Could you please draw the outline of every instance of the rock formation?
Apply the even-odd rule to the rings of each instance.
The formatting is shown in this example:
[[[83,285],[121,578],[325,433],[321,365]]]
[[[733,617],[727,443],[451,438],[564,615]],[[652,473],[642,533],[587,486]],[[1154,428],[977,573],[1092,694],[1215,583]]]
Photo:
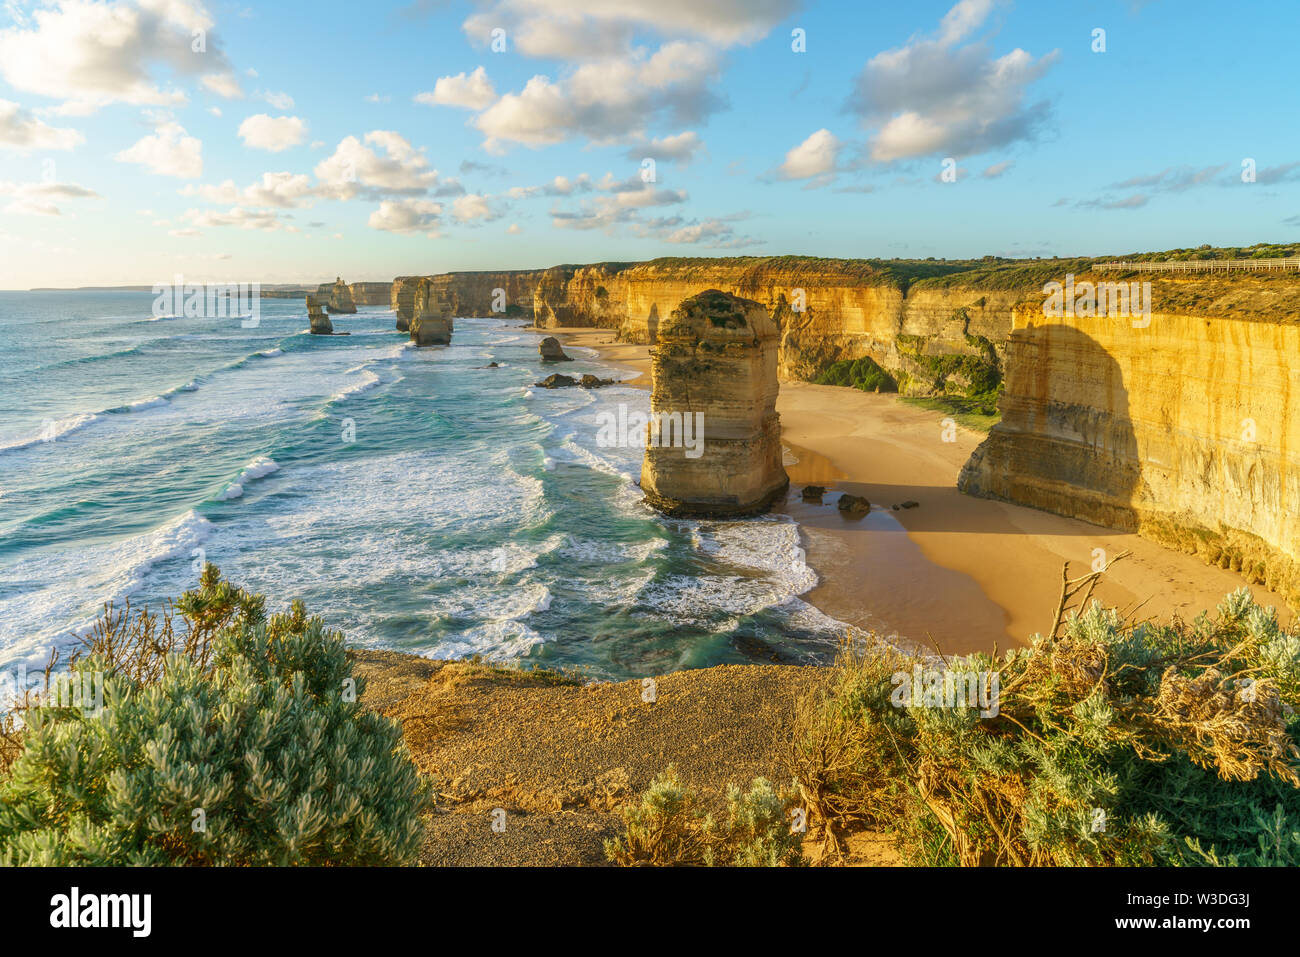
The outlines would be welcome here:
[[[311,335],[333,335],[332,323],[324,310],[320,299],[316,295],[308,294],[306,300]]]
[[[775,410],[778,387],[776,371],[778,330],[761,304],[716,290],[709,290],[682,301],[660,325],[657,345],[652,350],[651,421],[647,429],[641,484],[648,503],[666,514],[711,516],[755,514],[764,511],[787,490],[789,481],[782,464],[779,418]]]
[[[416,300],[416,314],[409,326],[410,338],[417,346],[450,345],[453,329],[453,320],[448,314],[445,304],[438,298],[436,290],[426,286],[417,291]]]
[[[331,314],[355,314],[357,310],[350,287],[340,278],[336,278],[335,283],[323,283],[318,287],[316,295],[324,304],[327,311]]]
[[[447,273],[429,276],[412,276],[398,277],[392,282],[390,304],[395,313],[397,329],[404,332],[415,314],[414,303],[416,291],[421,286],[432,286],[452,317],[493,317],[531,319],[536,284],[544,271],[538,270]]]
[[[1243,574],[1300,604],[1300,414],[1291,415],[1290,400],[1296,391],[1295,355],[1300,355],[1300,328],[1287,324],[1154,312],[1145,329],[1117,317],[1044,318],[1041,302],[1016,309],[1001,418],[962,469],[958,487],[970,494],[1011,501],[1111,527],[1130,530]],[[1233,297],[1234,307],[1243,307],[1245,287]]]
[[[550,389],[572,387],[577,387],[579,384],[578,380],[566,375],[560,374],[553,374],[542,380],[534,383],[535,386]]]
[[[846,493],[841,494],[837,502],[837,509],[857,518],[870,512],[870,503],[867,498]]]
[[[571,361],[571,358],[564,353],[560,343],[555,337],[546,337],[539,342],[539,355],[543,361]]]
[[[580,380],[566,375],[555,373],[534,384],[536,386],[549,389],[569,387],[579,387],[589,389],[598,388],[614,384],[615,380],[609,379],[602,379],[590,374],[584,374]]]
[[[801,495],[803,501],[818,504],[822,504],[822,500],[826,490],[824,486],[808,485],[803,488]]]
[[[470,308],[456,314],[491,315],[492,289],[505,286],[514,302],[530,290],[536,326],[578,325],[617,330],[619,340],[655,344],[676,303],[712,288],[762,303],[781,332],[776,366],[782,379],[807,380],[835,371],[833,365],[870,359],[902,394],[977,399],[977,407],[990,408],[1002,388],[1003,419],[962,473],[962,489],[1126,528],[1195,553],[1300,600],[1300,518],[1299,436],[1289,414],[1291,357],[1300,352],[1300,327],[1288,321],[1300,312],[1300,276],[1247,274],[1126,276],[1092,272],[1090,260],[986,261],[982,262],[835,260],[790,256],[657,260],[641,263],[602,263],[517,273],[458,273],[397,279],[390,290],[400,329],[412,318],[416,284],[434,284]],[[1073,273],[1078,283],[1152,277],[1153,318],[1147,347],[1112,339],[1124,322],[1081,329],[1116,365],[1089,357],[1086,369],[1123,380],[1123,388],[1088,383],[1065,333],[1028,326],[1036,315],[1041,326],[1044,285]]]
[[[359,306],[389,306],[392,286],[392,282],[357,282],[349,285],[349,289],[353,302]]]

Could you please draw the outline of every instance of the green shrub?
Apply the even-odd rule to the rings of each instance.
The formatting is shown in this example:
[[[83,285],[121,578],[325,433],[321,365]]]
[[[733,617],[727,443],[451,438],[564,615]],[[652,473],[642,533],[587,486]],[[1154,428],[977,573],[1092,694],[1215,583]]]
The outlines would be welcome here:
[[[826,368],[814,381],[819,384],[847,386],[870,392],[897,392],[897,384],[893,378],[870,357],[863,357],[858,359],[838,361]]]
[[[173,634],[170,610],[162,627],[147,612],[131,623],[109,611],[71,668],[73,679],[89,683],[102,676],[102,709],[93,711],[48,698],[23,711],[22,751],[0,786],[0,863],[11,865],[221,864],[238,865],[398,864],[412,861],[420,846],[426,793],[394,722],[360,707],[363,679],[353,677],[342,639],[295,601],[288,613],[265,616],[263,599],[234,588],[209,564],[198,587],[175,605],[190,627],[184,637]]]
[[[1244,588],[1191,624],[1130,623],[1098,604],[1067,619],[1059,639],[1034,636],[1029,645],[995,659],[981,655],[946,662],[953,674],[998,673],[1000,686],[998,713],[983,718],[976,709],[899,702],[890,695],[899,672],[940,667],[935,660],[845,654],[828,691],[799,705],[792,748],[796,776],[810,809],[836,846],[844,832],[869,825],[893,832],[907,863],[930,865],[979,864],[1062,865],[1300,864],[1300,723],[1296,715],[1300,638],[1281,629],[1272,610],[1259,607]]]
[[[804,863],[801,851],[802,834],[792,830],[792,812],[798,793],[792,789],[779,790],[764,778],[755,778],[747,793],[734,786],[728,790],[726,823],[718,824],[703,810],[698,796],[680,782],[672,765],[641,795],[639,802],[624,808],[625,836],[605,841],[605,854],[611,862],[624,866],[794,866]]]

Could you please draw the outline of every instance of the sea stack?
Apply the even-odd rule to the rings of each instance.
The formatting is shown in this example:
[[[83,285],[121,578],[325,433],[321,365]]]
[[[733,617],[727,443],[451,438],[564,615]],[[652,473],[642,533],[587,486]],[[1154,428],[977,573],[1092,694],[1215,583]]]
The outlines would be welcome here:
[[[320,298],[312,294],[307,294],[306,299],[311,334],[318,335],[333,335],[332,323],[322,306]]]
[[[782,464],[779,417],[776,411],[778,330],[762,304],[717,290],[707,290],[682,301],[658,327],[657,345],[651,350],[652,370],[651,417],[647,429],[641,484],[649,505],[671,516],[734,516],[761,513],[786,492],[789,481]]]
[[[322,291],[327,290],[326,309],[330,314],[355,314],[357,310],[350,288],[340,277],[336,277],[334,285],[323,284]]]
[[[450,345],[453,323],[443,303],[436,293],[429,286],[423,285],[416,294],[415,314],[409,325],[410,338],[417,346]]]

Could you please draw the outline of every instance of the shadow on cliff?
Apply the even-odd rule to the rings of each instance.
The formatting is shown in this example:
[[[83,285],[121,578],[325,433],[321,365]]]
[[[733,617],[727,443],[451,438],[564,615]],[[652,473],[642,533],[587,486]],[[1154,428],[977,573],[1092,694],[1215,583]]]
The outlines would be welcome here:
[[[1134,504],[1142,485],[1141,462],[1129,409],[1129,396],[1120,365],[1100,343],[1077,328],[1044,320],[1013,331],[1006,350],[1004,392],[999,404],[1003,417],[970,457],[959,476],[958,487],[965,494],[1010,502],[1116,529],[1135,531],[1138,523]],[[1116,323],[1134,337],[1144,335],[1125,318],[1100,318],[1086,321]],[[1135,342],[1134,348],[1151,348],[1149,343]]]

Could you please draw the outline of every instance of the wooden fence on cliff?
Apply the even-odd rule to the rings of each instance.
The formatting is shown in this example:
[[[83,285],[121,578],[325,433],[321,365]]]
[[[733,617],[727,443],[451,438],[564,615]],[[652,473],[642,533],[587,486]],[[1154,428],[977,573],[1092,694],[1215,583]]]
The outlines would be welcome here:
[[[1300,257],[1292,258],[1256,259],[1236,259],[1140,262],[1119,261],[1094,264],[1093,270],[1128,270],[1140,272],[1184,272],[1277,271],[1300,270]]]

